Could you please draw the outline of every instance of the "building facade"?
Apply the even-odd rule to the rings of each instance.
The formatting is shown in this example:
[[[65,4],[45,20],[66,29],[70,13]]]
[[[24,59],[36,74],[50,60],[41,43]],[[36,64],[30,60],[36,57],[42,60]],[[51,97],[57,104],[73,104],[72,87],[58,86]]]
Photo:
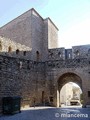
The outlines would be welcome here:
[[[50,18],[43,19],[37,12],[36,10],[32,9],[31,9],[7,24],[0,28],[0,106],[2,106],[2,98],[8,96],[21,96],[22,98],[22,106],[28,105],[29,106],[45,104],[50,104],[50,105],[59,107],[60,105],[60,91],[61,89],[66,83],[71,82],[77,83],[80,87],[82,89],[84,102],[83,105],[90,104],[90,45],[76,46],[72,47],[72,49],[58,48],[58,29],[55,24],[54,24]]]

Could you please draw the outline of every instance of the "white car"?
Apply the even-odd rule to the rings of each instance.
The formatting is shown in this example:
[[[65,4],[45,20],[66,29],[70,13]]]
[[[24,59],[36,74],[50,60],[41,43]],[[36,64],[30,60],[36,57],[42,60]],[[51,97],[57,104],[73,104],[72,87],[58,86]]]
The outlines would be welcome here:
[[[78,100],[70,100],[70,105],[81,105],[80,101]]]

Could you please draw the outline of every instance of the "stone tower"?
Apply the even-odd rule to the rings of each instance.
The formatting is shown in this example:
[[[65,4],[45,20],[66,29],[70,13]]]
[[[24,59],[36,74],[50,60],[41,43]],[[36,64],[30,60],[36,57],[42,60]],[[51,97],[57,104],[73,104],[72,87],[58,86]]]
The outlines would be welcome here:
[[[24,45],[30,48],[31,50],[31,55],[30,59],[36,61],[45,61],[47,58],[48,48],[56,48],[57,46],[58,32],[57,34],[58,29],[55,25],[51,20],[50,18],[43,19],[35,10],[35,9],[31,8],[33,9],[31,9],[18,17],[7,24],[0,28],[0,35],[2,35],[4,37],[11,39],[11,40],[21,44],[22,45]]]

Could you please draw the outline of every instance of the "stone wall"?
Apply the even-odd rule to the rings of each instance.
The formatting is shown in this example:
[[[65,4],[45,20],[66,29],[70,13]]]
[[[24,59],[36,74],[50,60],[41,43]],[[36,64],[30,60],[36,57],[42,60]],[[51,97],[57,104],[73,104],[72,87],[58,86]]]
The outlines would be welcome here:
[[[54,49],[48,49],[48,60],[65,60],[65,48],[56,48]]]
[[[17,43],[7,38],[3,37],[0,36],[0,54],[13,57],[21,58],[30,59],[31,57],[31,48],[30,48],[27,46],[23,45],[19,43]]]
[[[47,18],[48,24],[48,49],[57,48],[58,48],[58,29],[55,25],[51,20],[50,18]]]
[[[84,105],[89,104],[90,104],[90,95],[89,97],[88,93],[90,90],[90,86],[89,88],[90,84],[90,60],[86,58],[80,58],[82,59],[78,58],[80,59],[75,59],[59,60],[50,60],[45,63],[46,65],[46,76],[47,76],[46,78],[49,83],[48,82],[48,86],[50,83],[50,90],[49,88],[50,94],[53,98],[53,101],[54,105],[58,106],[57,105],[57,96],[58,84],[58,80],[60,79],[60,83],[59,84],[63,86],[64,85],[69,82],[73,82],[77,84],[81,87],[83,94]],[[74,74],[78,76],[80,79],[79,81],[78,78],[73,76],[71,76],[70,78],[70,74]],[[63,79],[62,78],[63,75],[65,75]],[[60,78],[61,77],[61,80]],[[66,80],[68,81],[65,81]]]
[[[80,86],[83,86],[82,89],[85,96],[86,96],[85,99],[86,102],[90,102],[87,95],[88,91],[90,91],[89,87],[90,83],[89,81],[90,75],[90,62],[89,58],[84,58],[64,59],[49,60],[45,62],[38,62],[30,60],[15,57],[0,55],[0,102],[2,99],[2,97],[9,96],[21,96],[22,98],[22,106],[26,105],[31,106],[33,106],[35,100],[35,104],[37,105],[43,104],[44,102],[48,103],[49,101],[50,105],[52,102],[52,105],[56,105],[56,102],[54,101],[56,98],[55,96],[57,95],[56,90],[57,92],[57,86],[58,80],[61,75],[65,73],[72,72],[70,73],[80,74],[80,77],[82,81],[82,85]],[[50,99],[53,98],[53,104],[52,101],[50,103]],[[1,105],[3,104],[1,103],[0,103]]]
[[[31,50],[32,48],[31,57],[30,59],[35,61],[39,60],[37,61],[45,61],[47,59],[47,55],[48,47],[51,48],[56,48],[57,46],[58,36],[57,31],[58,33],[58,29],[55,25],[51,20],[50,18],[45,19],[45,21],[32,7],[32,9],[26,12],[20,16],[13,20],[7,24],[0,28],[0,35],[5,38],[10,39],[15,42],[22,45],[26,45],[23,47],[29,47]]]
[[[29,47],[32,48],[31,43],[31,11],[33,10],[30,10],[26,12],[13,20],[7,24],[0,28],[0,35],[4,37],[8,38],[14,41],[15,42],[16,42]]]
[[[77,57],[81,58],[85,58],[90,57],[90,45],[82,45],[80,46],[73,46],[72,49],[72,57],[75,58],[79,58]]]
[[[43,42],[44,36],[44,20],[36,11],[32,11],[31,21],[31,25],[32,37],[32,60],[38,61],[36,60],[41,61],[43,60],[43,44],[44,40]]]
[[[52,60],[54,61],[50,60],[45,63],[47,64],[46,65],[48,69],[54,68],[58,68],[56,69],[61,68],[73,68],[86,67],[90,65],[90,60],[86,58],[81,58],[83,59],[75,59],[71,60],[73,59],[63,60]]]
[[[73,46],[72,49],[58,48],[52,49],[48,49],[48,60],[63,60],[72,59],[76,59],[79,58],[77,59],[81,58],[83,59],[84,58],[90,58],[90,45],[83,45],[81,46]]]
[[[2,97],[11,96],[21,96],[22,98],[22,106],[26,105],[31,106],[35,105],[34,104],[34,98],[36,102],[36,104],[42,103],[42,91],[47,91],[46,87],[45,78],[45,74],[44,63],[35,62],[28,60],[22,59],[20,58],[8,57],[1,55],[0,56],[0,102],[2,99]],[[46,92],[45,93],[46,95]]]

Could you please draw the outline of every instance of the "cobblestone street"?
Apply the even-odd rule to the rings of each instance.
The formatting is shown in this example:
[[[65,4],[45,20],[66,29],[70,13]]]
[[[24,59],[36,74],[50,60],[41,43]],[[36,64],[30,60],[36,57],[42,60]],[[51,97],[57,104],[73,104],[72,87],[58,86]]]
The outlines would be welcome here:
[[[39,107],[35,107],[37,108],[32,108],[24,110],[22,110],[22,112],[17,114],[11,115],[2,116],[1,115],[0,120],[90,120],[90,108],[51,108],[43,107],[45,108]]]

